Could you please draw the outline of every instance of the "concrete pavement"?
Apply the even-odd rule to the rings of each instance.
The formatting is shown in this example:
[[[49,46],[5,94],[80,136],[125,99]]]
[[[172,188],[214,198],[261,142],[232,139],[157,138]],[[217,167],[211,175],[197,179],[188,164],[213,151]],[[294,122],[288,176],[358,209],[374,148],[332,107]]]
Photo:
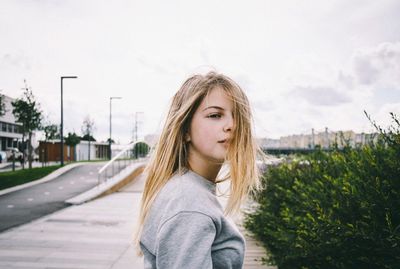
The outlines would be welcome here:
[[[74,205],[44,217],[25,225],[10,230],[0,234],[0,268],[9,269],[45,268],[52,269],[80,268],[91,269],[116,269],[143,268],[143,260],[135,254],[131,241],[133,229],[138,216],[139,204],[142,193],[144,181],[142,177],[138,177],[135,181],[117,192],[84,204]],[[245,264],[244,268],[248,269],[269,268],[273,267],[262,266],[259,260],[264,252],[245,232],[247,245]],[[220,198],[221,203],[225,204],[224,198]],[[235,222],[241,222],[238,217]]]
[[[142,258],[135,256],[131,242],[133,227],[137,214],[141,192],[132,192],[128,190],[115,193],[84,204],[69,207],[30,223],[0,234],[0,268],[21,269],[26,268],[82,268],[89,269],[112,268],[143,268]]]

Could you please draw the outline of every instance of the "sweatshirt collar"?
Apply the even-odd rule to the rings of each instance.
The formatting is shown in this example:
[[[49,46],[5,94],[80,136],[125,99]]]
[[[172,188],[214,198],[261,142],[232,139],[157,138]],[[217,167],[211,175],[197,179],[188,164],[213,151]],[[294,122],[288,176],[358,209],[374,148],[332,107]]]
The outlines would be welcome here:
[[[203,186],[205,187],[211,192],[215,195],[216,193],[216,183],[212,182],[209,180],[205,178],[200,175],[189,169],[188,169],[187,173],[193,176],[196,180],[198,182]]]

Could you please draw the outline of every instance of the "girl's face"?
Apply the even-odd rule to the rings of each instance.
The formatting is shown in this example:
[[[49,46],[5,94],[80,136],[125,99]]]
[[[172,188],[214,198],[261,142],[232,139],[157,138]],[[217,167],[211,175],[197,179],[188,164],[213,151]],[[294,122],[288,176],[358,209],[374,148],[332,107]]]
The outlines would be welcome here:
[[[221,87],[214,87],[202,101],[193,116],[190,126],[187,139],[189,140],[189,155],[192,160],[200,160],[208,162],[215,162],[222,163],[225,159],[230,140],[232,137],[234,125],[233,114],[233,102]]]

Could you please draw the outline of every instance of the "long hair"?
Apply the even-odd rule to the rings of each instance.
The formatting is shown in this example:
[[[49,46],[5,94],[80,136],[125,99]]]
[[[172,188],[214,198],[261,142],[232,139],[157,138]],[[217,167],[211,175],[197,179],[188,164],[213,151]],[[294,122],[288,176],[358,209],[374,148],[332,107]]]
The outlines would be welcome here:
[[[231,180],[230,189],[230,194],[225,211],[225,215],[230,215],[239,211],[242,203],[250,192],[259,189],[260,185],[256,159],[258,149],[252,133],[252,117],[248,99],[242,89],[231,78],[214,72],[210,72],[205,75],[195,75],[186,80],[174,96],[161,134],[151,157],[145,169],[146,181],[141,202],[138,224],[134,240],[139,254],[142,254],[140,250],[140,238],[143,226],[152,204],[161,189],[174,174],[182,174],[189,168],[188,159],[188,143],[185,139],[194,113],[202,101],[212,89],[220,86],[232,100],[234,125],[232,136],[226,157],[226,161],[229,167],[229,173],[220,182],[228,178]]]

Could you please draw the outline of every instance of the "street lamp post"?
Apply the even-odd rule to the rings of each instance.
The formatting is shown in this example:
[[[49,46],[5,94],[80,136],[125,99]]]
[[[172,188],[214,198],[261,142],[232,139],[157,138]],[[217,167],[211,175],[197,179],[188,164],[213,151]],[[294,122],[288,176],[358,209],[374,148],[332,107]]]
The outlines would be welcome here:
[[[60,163],[62,167],[64,164],[64,147],[63,128],[63,80],[66,79],[75,79],[78,77],[76,76],[61,76],[61,120],[60,129],[61,142],[60,144],[61,156]]]
[[[138,140],[138,114],[143,114],[143,112],[135,112],[135,136],[134,138],[136,143]],[[136,144],[134,148],[135,156],[136,160],[138,158],[138,154],[139,146]]]
[[[112,100],[115,99],[122,99],[122,97],[110,97],[110,107],[109,124],[109,134],[110,132],[109,137],[109,158],[110,160],[112,156],[111,155],[112,153],[111,149],[112,139]]]
[[[138,114],[142,114],[145,112],[135,112],[135,143],[138,139],[138,116],[137,118]]]

